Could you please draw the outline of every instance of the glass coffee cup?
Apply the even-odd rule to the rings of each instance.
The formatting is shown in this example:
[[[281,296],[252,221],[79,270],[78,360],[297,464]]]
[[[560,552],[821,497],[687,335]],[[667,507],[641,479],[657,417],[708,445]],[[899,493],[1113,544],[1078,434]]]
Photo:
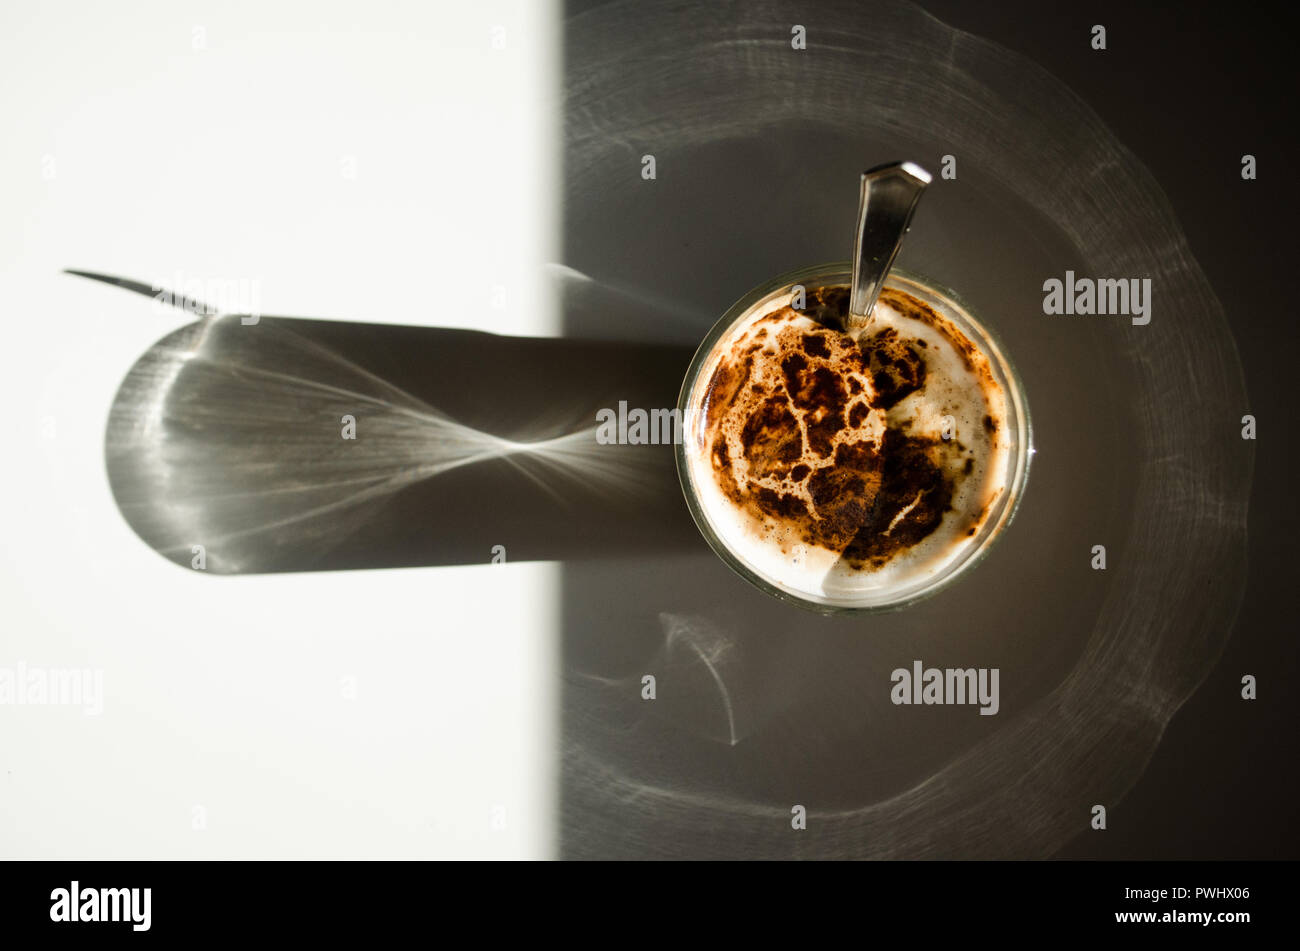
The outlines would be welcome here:
[[[708,333],[691,362],[678,401],[684,435],[675,452],[679,477],[692,517],[715,552],[744,579],[774,597],[826,614],[877,612],[902,608],[945,589],[974,568],[1010,523],[1024,490],[1032,455],[1029,410],[1021,382],[1001,345],[954,294],[929,280],[896,268],[889,272],[870,326],[858,344],[838,329],[847,303],[852,266],[841,262],[801,268],[765,282],[740,298]]]

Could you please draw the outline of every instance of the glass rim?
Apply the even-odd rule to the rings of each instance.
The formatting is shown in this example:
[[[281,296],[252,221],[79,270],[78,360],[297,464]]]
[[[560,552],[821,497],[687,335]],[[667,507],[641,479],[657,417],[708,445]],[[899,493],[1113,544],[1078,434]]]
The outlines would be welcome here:
[[[814,600],[773,582],[742,560],[714,531],[694,486],[687,449],[693,429],[690,402],[700,377],[718,342],[743,318],[767,298],[809,280],[812,287],[851,283],[852,262],[839,261],[798,267],[764,281],[738,298],[709,330],[691,359],[678,397],[677,410],[684,425],[683,438],[673,447],[678,477],[691,517],[714,553],[740,577],[766,593],[790,604],[824,615],[869,615],[898,611],[938,594],[965,576],[985,558],[1010,525],[1021,504],[1034,452],[1032,423],[1027,399],[1020,375],[997,334],[977,314],[961,296],[944,285],[908,268],[891,268],[884,285],[912,284],[951,303],[960,318],[959,325],[963,332],[977,331],[977,343],[986,354],[1006,393],[1009,415],[1014,415],[1016,442],[1008,465],[1012,470],[994,516],[992,511],[979,530],[984,537],[927,584],[895,600],[864,604]]]

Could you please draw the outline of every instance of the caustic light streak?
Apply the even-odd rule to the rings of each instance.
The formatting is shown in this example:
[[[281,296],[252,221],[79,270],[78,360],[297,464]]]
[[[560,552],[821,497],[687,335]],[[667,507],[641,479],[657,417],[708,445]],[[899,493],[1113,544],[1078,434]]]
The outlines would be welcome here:
[[[254,332],[231,316],[192,324],[151,348],[132,369],[120,389],[110,415],[106,445],[108,468],[119,508],[150,546],[174,559],[187,560],[194,543],[226,551],[223,570],[246,570],[265,550],[309,543],[325,550],[362,526],[367,513],[405,488],[467,466],[499,460],[509,465],[523,480],[561,505],[573,491],[635,497],[652,485],[643,454],[597,445],[594,411],[576,405],[558,418],[590,420],[590,425],[567,431],[539,419],[531,423],[515,421],[508,437],[453,417],[293,328],[293,321],[264,319]],[[537,406],[555,418],[554,405]],[[234,555],[231,542],[247,556]]]

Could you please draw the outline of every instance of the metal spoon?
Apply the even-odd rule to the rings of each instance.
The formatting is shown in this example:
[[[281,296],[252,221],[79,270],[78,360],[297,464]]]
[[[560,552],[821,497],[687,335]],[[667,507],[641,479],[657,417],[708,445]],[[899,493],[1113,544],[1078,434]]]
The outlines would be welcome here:
[[[876,167],[862,173],[857,235],[855,239],[851,298],[845,329],[851,336],[858,337],[870,326],[874,306],[887,275],[897,255],[922,192],[932,179],[930,173],[912,162],[897,162]]]

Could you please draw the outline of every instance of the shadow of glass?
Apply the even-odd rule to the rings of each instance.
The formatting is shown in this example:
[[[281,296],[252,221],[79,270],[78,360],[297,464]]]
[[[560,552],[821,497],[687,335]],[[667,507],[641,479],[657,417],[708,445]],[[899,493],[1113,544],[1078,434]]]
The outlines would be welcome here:
[[[690,352],[679,347],[505,336],[473,331],[271,317],[249,322],[230,316],[202,319],[176,331],[150,348],[128,372],[111,409],[104,451],[112,490],[122,514],[148,546],[189,568],[201,545],[208,572],[249,573],[490,563],[499,545],[513,561],[616,557],[629,552],[693,550],[701,544],[680,496],[670,444],[600,444],[596,417],[600,409],[673,407]]]

